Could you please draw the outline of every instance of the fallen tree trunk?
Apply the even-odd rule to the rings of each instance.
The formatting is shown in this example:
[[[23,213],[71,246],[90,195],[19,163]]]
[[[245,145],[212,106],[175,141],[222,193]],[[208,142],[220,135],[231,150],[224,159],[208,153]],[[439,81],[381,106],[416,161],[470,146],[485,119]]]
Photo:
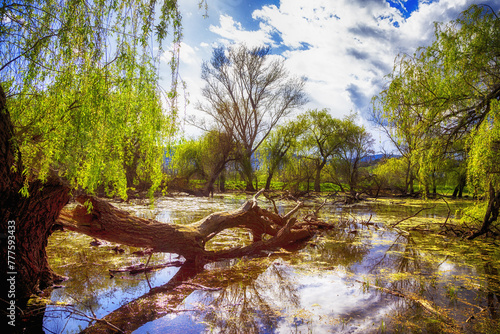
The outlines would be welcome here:
[[[319,225],[309,220],[299,223],[292,216],[303,204],[299,201],[295,208],[285,215],[283,215],[260,208],[257,203],[257,198],[263,191],[263,189],[241,207],[235,211],[214,213],[190,225],[178,225],[159,222],[153,219],[147,219],[136,217],[123,210],[116,208],[104,200],[95,197],[85,196],[78,197],[77,201],[82,204],[71,210],[63,210],[59,216],[58,221],[66,229],[82,233],[97,238],[130,246],[150,248],[155,252],[162,252],[175,253],[182,256],[188,261],[192,261],[200,265],[213,261],[223,259],[240,257],[278,248],[286,248],[300,241],[307,240],[313,236]],[[253,235],[253,243],[244,247],[239,247],[218,251],[210,251],[205,249],[205,244],[219,233],[227,228],[242,228],[250,230]],[[84,205],[85,201],[90,205],[90,210]],[[267,239],[262,239],[267,234]]]

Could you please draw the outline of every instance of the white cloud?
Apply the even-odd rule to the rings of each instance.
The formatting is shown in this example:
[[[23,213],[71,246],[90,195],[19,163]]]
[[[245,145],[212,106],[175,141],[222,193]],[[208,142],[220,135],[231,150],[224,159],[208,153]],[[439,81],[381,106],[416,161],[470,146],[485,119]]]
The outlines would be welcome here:
[[[253,31],[247,31],[242,27],[241,23],[237,22],[229,15],[222,14],[219,18],[219,26],[210,25],[209,30],[221,37],[220,41],[224,44],[236,43],[237,44],[243,43],[250,47],[265,45],[274,45],[274,42],[271,36],[271,28],[267,25],[261,24],[259,30]]]
[[[395,56],[387,52],[387,48],[393,38],[391,32],[396,29],[392,22],[403,19],[396,10],[379,2],[367,2],[365,6],[357,6],[352,1],[340,2],[305,2],[294,0],[282,0],[279,8],[275,6],[266,6],[253,13],[253,17],[263,20],[280,34],[283,45],[293,49],[284,54],[291,72],[309,79],[306,89],[311,99],[310,107],[320,108],[328,107],[336,117],[340,117],[366,104],[374,92],[371,84],[376,77],[382,77],[390,71],[390,64]]]
[[[198,48],[194,47],[194,48],[187,44],[183,42],[181,42],[180,53],[180,58],[181,62],[191,65],[197,64],[201,64],[201,60],[197,54]]]
[[[397,10],[384,1],[349,0],[339,1],[320,1],[281,0],[279,7],[274,5],[266,6],[253,12],[253,18],[261,20],[273,28],[282,37],[282,45],[292,49],[284,54],[287,58],[287,63],[292,72],[309,78],[307,90],[311,98],[311,106],[320,108],[328,107],[336,117],[347,114],[350,110],[365,111],[369,106],[370,98],[381,89],[382,78],[391,71],[395,57],[400,53],[413,53],[417,47],[430,44],[433,37],[435,21],[445,22],[455,18],[474,1],[462,0],[442,0],[438,2],[420,3],[420,8],[407,19]]]

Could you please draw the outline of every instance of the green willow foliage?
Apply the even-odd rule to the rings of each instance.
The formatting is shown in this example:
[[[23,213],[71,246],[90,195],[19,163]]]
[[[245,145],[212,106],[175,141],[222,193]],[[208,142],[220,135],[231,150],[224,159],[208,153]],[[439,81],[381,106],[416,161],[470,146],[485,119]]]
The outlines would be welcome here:
[[[75,0],[42,0],[38,1],[2,1],[0,5],[0,82],[8,96],[8,106],[15,129],[15,144],[21,155],[27,180],[59,177],[69,182],[71,187],[92,193],[99,187],[103,187],[111,194],[126,197],[127,185],[124,166],[130,165],[133,155],[140,156],[136,173],[151,182],[153,191],[160,183],[163,151],[168,139],[176,130],[175,121],[176,72],[178,60],[178,48],[182,34],[180,14],[175,0],[156,1],[152,0],[89,1]],[[165,42],[172,43],[170,64],[173,76],[172,86],[166,97],[171,104],[168,110],[163,106],[158,69]]]
[[[473,5],[454,21],[445,25],[436,25],[435,41],[432,45],[418,49],[413,56],[405,55],[400,56],[390,77],[390,86],[374,99],[374,106],[394,130],[397,138],[414,138],[415,148],[419,179],[425,186],[429,186],[429,175],[438,170],[445,158],[462,159],[466,156],[469,184],[478,195],[500,190],[500,102],[500,20],[490,7]],[[466,150],[466,154],[456,151],[456,146]]]

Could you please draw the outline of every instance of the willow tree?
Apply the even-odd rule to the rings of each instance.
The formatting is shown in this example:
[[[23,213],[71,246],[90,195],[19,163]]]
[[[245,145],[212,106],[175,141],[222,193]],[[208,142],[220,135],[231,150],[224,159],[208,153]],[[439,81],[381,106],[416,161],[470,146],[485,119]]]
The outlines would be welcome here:
[[[222,47],[214,49],[211,62],[204,62],[202,68],[202,79],[206,82],[202,92],[205,101],[198,103],[198,108],[211,117],[217,126],[233,136],[234,141],[242,147],[242,152],[240,163],[247,186],[247,190],[253,190],[253,169],[251,161],[253,154],[280,120],[296,108],[306,103],[306,99],[303,89],[305,81],[301,78],[292,77],[285,68],[284,61],[281,57],[272,55],[268,47],[247,48],[243,45],[226,49]]]
[[[344,137],[345,131],[345,122],[339,119],[333,118],[326,108],[321,110],[309,110],[304,114],[299,116],[301,121],[305,122],[306,132],[303,140],[303,144],[306,148],[308,158],[314,162],[315,172],[314,191],[319,192],[321,181],[321,173],[326,165],[339,150],[342,145],[347,144]]]
[[[261,163],[261,169],[267,173],[267,177],[265,186],[265,190],[269,190],[274,173],[286,164],[293,160],[294,148],[298,145],[298,140],[305,131],[305,123],[298,121],[290,121],[285,124],[277,127],[272,131],[260,147],[258,153],[259,159]]]
[[[355,124],[354,115],[350,115],[343,120],[344,126],[343,145],[340,146],[332,162],[332,166],[335,170],[336,178],[348,186],[351,196],[357,199],[356,194],[361,191],[360,186],[363,180],[363,174],[361,169],[364,159],[374,154],[373,147],[374,140],[369,132],[363,127]],[[339,181],[339,185],[342,190],[342,186]]]
[[[177,145],[172,156],[172,162],[173,174],[187,181],[194,175],[206,179],[202,189],[193,191],[182,187],[177,187],[181,190],[189,192],[195,195],[208,196],[213,195],[215,183],[222,175],[228,163],[237,159],[238,155],[235,143],[230,135],[216,130],[211,130],[197,139],[186,140]]]
[[[372,121],[389,139],[401,157],[398,163],[394,161],[390,162],[390,169],[396,166],[399,171],[400,167],[404,166],[404,188],[401,188],[399,184],[395,187],[404,194],[414,195],[414,183],[418,173],[419,167],[417,151],[422,139],[423,133],[414,131],[418,123],[418,118],[413,113],[413,108],[409,107],[403,108],[399,107],[391,110],[391,116],[389,117],[383,112],[383,108],[379,103],[384,103],[378,95],[374,99],[376,107],[372,109]]]
[[[397,59],[393,72],[390,76],[390,85],[376,98],[379,113],[396,126],[395,131],[401,138],[408,134],[415,138],[421,138],[417,147],[420,179],[425,181],[426,177],[440,166],[443,160],[450,152],[454,143],[462,140],[467,150],[467,171],[469,184],[478,198],[487,197],[487,205],[483,206],[482,225],[471,237],[475,237],[488,231],[490,225],[497,221],[500,208],[500,155],[499,150],[500,134],[500,20],[497,15],[490,7],[473,5],[458,18],[446,25],[436,24],[435,41],[429,46],[418,49],[413,56],[403,55]],[[412,127],[398,126],[398,122],[412,122]]]
[[[0,234],[14,236],[7,251],[7,239],[1,238],[0,258],[2,302],[12,300],[12,296],[7,297],[8,288],[5,276],[7,272],[15,272],[16,289],[15,294],[16,306],[23,308],[32,293],[51,284],[57,276],[48,265],[45,248],[57,217],[73,193],[93,193],[99,188],[126,199],[127,186],[125,168],[129,163],[131,142],[135,142],[141,161],[136,168],[151,181],[151,193],[160,183],[163,146],[174,130],[175,108],[166,110],[163,106],[157,70],[165,41],[178,45],[181,37],[181,20],[176,1],[154,1],[130,0],[116,1],[44,0],[35,1],[2,2],[0,6],[0,194]],[[173,47],[171,65],[175,75],[178,54]],[[175,98],[175,78],[168,96]]]

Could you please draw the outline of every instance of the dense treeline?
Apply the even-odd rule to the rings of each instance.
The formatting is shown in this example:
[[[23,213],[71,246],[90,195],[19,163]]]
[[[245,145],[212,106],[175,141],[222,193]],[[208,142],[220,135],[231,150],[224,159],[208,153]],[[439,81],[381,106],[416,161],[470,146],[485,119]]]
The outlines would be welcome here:
[[[342,119],[334,119],[327,110],[310,110],[275,128],[255,151],[251,161],[254,172],[252,177],[255,187],[270,189],[272,184],[282,184],[279,188],[294,191],[321,191],[321,183],[326,182],[334,184],[334,188],[344,192],[349,192],[353,195],[371,190],[372,177],[368,167],[372,162],[368,159],[373,153],[373,139],[366,129],[356,124],[355,115],[350,115]],[[171,162],[168,170],[169,186],[175,190],[186,190],[199,186],[201,194],[207,195],[214,190],[215,182],[218,178],[218,185],[224,190],[227,179],[234,181],[245,180],[245,171],[247,160],[244,156],[242,145],[224,132],[213,130],[195,140],[187,140],[172,149]]]

